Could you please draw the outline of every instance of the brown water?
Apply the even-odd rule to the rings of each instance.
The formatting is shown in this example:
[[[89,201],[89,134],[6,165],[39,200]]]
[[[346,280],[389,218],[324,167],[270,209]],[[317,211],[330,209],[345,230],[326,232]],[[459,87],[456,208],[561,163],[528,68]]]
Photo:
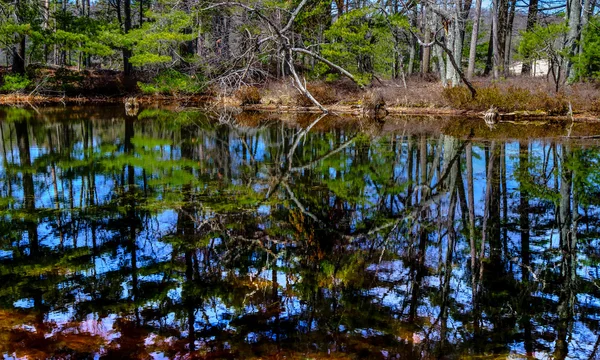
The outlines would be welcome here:
[[[600,307],[599,239],[600,147],[589,126],[533,125],[529,127],[503,124],[487,130],[481,120],[391,119],[385,124],[344,119],[323,119],[306,132],[314,117],[303,116],[298,124],[261,114],[205,114],[200,112],[145,110],[135,117],[126,117],[121,108],[68,108],[64,109],[1,109],[0,222],[0,351],[6,358],[274,358],[302,359],[451,358],[593,358],[598,356]]]

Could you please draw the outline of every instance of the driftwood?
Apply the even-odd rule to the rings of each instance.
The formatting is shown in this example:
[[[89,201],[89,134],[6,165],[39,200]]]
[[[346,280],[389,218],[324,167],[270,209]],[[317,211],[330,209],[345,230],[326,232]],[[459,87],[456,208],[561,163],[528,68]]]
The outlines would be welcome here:
[[[125,111],[127,116],[136,116],[139,112],[139,102],[137,98],[135,97],[129,97],[124,99]]]
[[[489,126],[493,126],[498,123],[500,117],[497,109],[494,105],[484,113],[484,119],[485,123]]]

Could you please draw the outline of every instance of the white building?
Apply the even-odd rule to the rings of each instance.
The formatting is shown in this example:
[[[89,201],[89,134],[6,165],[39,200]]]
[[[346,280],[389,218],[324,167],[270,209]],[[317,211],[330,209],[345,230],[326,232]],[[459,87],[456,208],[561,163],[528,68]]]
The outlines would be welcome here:
[[[535,60],[531,65],[531,76],[535,77],[539,77],[546,76],[549,70],[549,62],[547,59]],[[510,67],[510,72],[515,75],[520,75],[522,71],[523,62],[514,62]]]

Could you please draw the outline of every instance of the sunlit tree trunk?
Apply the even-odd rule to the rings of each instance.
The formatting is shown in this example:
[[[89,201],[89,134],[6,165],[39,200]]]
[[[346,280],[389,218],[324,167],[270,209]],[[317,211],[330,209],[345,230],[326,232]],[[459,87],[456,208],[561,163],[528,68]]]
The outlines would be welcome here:
[[[449,27],[448,42],[448,46],[452,51],[453,58],[458,67],[462,68],[462,56],[466,25],[468,18],[472,2],[472,0],[455,0],[455,8],[453,14],[454,16]],[[454,67],[449,59],[446,65],[447,73],[447,77],[451,82],[452,86],[457,86],[460,84],[461,80],[459,73]]]
[[[477,42],[479,34],[479,28],[481,13],[482,0],[476,0],[475,14],[471,38],[469,54],[469,59],[467,73],[467,78],[472,79],[475,70],[476,52]]]
[[[422,6],[422,23],[424,35],[424,42],[427,43],[431,41],[431,35],[430,24],[429,17],[432,15],[429,15],[426,6]],[[425,74],[429,72],[430,65],[431,51],[431,46],[427,46],[422,48],[421,73]]]
[[[503,2],[507,0],[492,0],[492,32],[493,64],[492,72],[494,79],[498,79],[503,72],[504,54],[504,42],[502,41],[503,23],[504,18],[502,16]]]
[[[582,7],[581,0],[569,0],[567,3],[567,14],[568,30],[565,48],[570,56],[567,59],[566,76],[564,77],[570,81],[574,79],[576,72],[572,70],[573,62],[573,58],[578,52],[578,42],[581,31],[581,17]]]

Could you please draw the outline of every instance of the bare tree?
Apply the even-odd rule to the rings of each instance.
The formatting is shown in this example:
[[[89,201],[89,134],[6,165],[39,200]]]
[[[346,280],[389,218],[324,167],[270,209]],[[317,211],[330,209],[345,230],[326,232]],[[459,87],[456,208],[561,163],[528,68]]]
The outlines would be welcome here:
[[[219,7],[238,7],[254,14],[268,25],[270,34],[265,34],[260,38],[257,39],[253,49],[257,53],[261,52],[261,47],[270,42],[273,43],[278,50],[278,55],[282,62],[286,65],[292,76],[294,84],[298,91],[307,97],[316,106],[324,113],[328,113],[328,111],[307,89],[304,81],[300,77],[296,68],[294,57],[295,52],[310,56],[315,59],[322,62],[350,79],[356,83],[362,88],[353,75],[342,67],[306,48],[294,46],[292,27],[295,19],[306,4],[308,0],[302,0],[298,6],[292,11],[286,24],[282,27],[277,25],[266,15],[258,9],[242,3],[236,2],[225,2],[214,4],[204,9],[206,10]]]

